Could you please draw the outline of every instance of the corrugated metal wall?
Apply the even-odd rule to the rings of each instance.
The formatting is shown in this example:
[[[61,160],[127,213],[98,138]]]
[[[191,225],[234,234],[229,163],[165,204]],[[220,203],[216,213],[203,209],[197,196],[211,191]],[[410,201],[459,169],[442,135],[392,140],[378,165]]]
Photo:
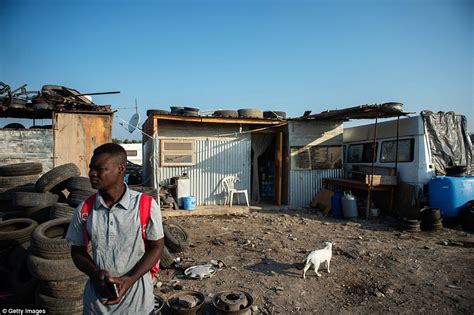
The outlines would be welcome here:
[[[290,177],[289,184],[290,182],[289,193],[289,204],[293,206],[302,207],[309,207],[311,200],[322,187],[322,179],[326,178],[343,177],[343,169],[322,169],[320,170],[296,170],[290,171]]]
[[[155,183],[162,185],[167,185],[172,177],[182,175],[185,171],[189,175],[191,182],[191,194],[195,196],[197,205],[210,205],[223,204],[224,200],[221,184],[221,180],[225,177],[231,175],[236,175],[240,180],[235,187],[240,188],[247,188],[250,195],[251,169],[251,141],[249,135],[244,135],[239,139],[219,140],[201,139],[196,141],[196,165],[183,167],[159,167],[159,144],[157,143],[155,147],[155,162],[154,160],[156,178]]]

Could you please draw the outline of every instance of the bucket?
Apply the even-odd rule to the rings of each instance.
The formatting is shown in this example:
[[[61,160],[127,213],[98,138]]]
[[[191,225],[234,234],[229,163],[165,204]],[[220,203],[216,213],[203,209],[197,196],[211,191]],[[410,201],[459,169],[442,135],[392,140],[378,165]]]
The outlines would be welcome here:
[[[378,217],[380,214],[380,209],[378,208],[371,208],[371,216],[374,217]]]
[[[184,196],[186,197],[182,197],[183,205],[183,209],[186,210],[194,210],[195,208],[195,197],[193,196]]]
[[[344,192],[344,194],[341,199],[342,203],[342,208],[344,217],[349,219],[352,218],[356,218],[358,215],[357,206],[355,198],[351,193]]]

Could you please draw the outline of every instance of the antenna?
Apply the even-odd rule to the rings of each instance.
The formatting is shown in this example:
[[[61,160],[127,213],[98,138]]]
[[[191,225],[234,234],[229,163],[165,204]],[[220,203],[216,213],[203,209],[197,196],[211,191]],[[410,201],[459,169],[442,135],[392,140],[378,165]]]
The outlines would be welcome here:
[[[137,127],[140,121],[140,116],[138,112],[137,100],[135,98],[135,105],[136,113],[132,115],[132,116],[129,121],[128,126],[128,131],[131,133],[133,133]]]

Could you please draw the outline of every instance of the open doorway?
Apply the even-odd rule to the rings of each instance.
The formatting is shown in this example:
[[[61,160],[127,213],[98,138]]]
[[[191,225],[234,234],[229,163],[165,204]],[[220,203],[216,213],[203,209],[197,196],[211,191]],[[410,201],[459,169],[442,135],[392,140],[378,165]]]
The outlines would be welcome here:
[[[260,203],[275,203],[275,173],[276,175],[275,166],[275,140],[274,136],[271,140],[271,142],[265,151],[258,159],[258,173],[259,181]]]

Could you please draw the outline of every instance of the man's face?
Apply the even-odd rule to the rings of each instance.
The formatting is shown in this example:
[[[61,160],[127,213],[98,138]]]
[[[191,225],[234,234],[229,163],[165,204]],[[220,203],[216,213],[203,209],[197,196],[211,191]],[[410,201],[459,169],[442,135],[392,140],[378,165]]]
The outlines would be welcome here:
[[[89,176],[92,187],[99,190],[105,191],[118,184],[122,184],[126,166],[122,162],[121,164],[120,158],[111,155],[107,153],[103,153],[101,154],[93,156],[89,167]]]

